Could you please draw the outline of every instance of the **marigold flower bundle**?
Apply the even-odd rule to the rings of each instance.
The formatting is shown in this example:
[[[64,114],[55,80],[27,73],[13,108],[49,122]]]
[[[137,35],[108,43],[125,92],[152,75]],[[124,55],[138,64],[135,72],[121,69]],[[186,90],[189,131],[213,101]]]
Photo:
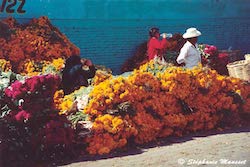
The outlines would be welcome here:
[[[58,90],[54,95],[54,103],[56,107],[57,110],[59,110],[59,114],[61,115],[63,114],[68,115],[75,112],[80,111],[82,111],[85,106],[87,105],[88,101],[88,95],[92,88],[91,86],[87,87],[82,86],[80,89],[76,90],[70,94],[64,96],[64,94],[63,90]]]
[[[11,64],[14,72],[20,73],[20,60],[29,59],[36,61],[40,61],[44,60],[52,62],[53,59],[62,58],[67,58],[73,55],[80,55],[80,50],[66,38],[66,36],[61,33],[57,28],[52,25],[47,17],[39,17],[41,18],[31,20],[30,23],[23,25],[18,24],[15,19],[11,18],[7,18],[0,21],[8,27],[5,31],[6,36],[0,38],[0,48],[2,48],[0,54],[0,58],[8,60]]]
[[[54,59],[50,62],[51,61],[42,61],[32,60],[28,59],[23,62],[20,63],[18,69],[18,70],[22,75],[29,76],[43,75],[48,74],[61,75],[62,70],[64,67],[65,60],[62,58],[56,58],[58,59]]]
[[[137,133],[133,133],[122,139],[129,140],[131,136],[134,136],[134,142],[140,144],[146,143],[161,137],[166,137],[170,135],[182,136],[184,134],[190,133],[203,130],[209,130],[222,125],[230,125],[234,126],[240,123],[241,118],[239,113],[245,113],[249,111],[249,93],[248,89],[250,85],[241,80],[219,75],[216,71],[206,68],[198,67],[192,70],[189,70],[178,67],[166,67],[155,66],[154,62],[149,62],[126,77],[118,77],[104,81],[95,86],[90,94],[90,100],[84,112],[88,114],[93,122],[93,136],[89,136],[86,141],[89,145],[87,151],[92,154],[104,154],[117,148],[115,147],[106,147],[104,135],[111,141],[118,141],[114,139],[117,134],[124,134],[123,126],[117,129],[112,123],[117,119],[117,115],[122,113],[118,107],[121,104],[128,101],[132,112],[124,112],[126,119]],[[124,117],[118,116],[120,123],[124,122]],[[235,121],[228,122],[231,118]],[[98,142],[103,143],[96,146]]]
[[[54,95],[53,98],[55,110],[56,109],[60,111],[62,111],[62,109],[61,105],[63,102],[63,98],[65,97],[64,94],[63,90],[57,90]]]
[[[93,79],[92,85],[97,85],[107,79],[111,79],[112,77],[112,75],[108,73],[106,73],[100,70],[97,70],[95,75]]]
[[[128,140],[131,136],[135,136],[138,132],[135,128],[132,121],[130,119],[128,115],[122,118],[121,116],[113,116],[109,114],[105,114],[105,115],[97,117],[94,122],[93,125],[92,130],[93,136],[89,136],[84,141],[88,143],[88,147],[85,149],[91,154],[106,154],[115,149],[124,147],[127,144]]]

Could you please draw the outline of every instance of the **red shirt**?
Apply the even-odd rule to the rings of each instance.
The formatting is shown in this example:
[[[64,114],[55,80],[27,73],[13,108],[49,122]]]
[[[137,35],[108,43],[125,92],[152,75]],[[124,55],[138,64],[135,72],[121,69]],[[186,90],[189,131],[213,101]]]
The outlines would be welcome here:
[[[158,40],[157,38],[153,37],[149,40],[148,45],[148,51],[147,49],[148,58],[149,60],[153,59],[156,55],[161,55],[163,52],[167,47],[168,42],[167,42],[166,38],[161,39],[163,40]]]

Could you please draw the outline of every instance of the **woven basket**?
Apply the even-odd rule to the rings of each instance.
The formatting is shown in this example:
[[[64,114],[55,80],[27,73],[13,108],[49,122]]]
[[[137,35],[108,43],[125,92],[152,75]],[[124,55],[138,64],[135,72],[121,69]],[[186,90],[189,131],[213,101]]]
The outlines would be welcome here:
[[[247,60],[247,62],[243,69],[243,80],[249,81],[250,83],[250,60]]]
[[[245,54],[244,58],[245,56],[245,60],[250,60],[250,54]]]
[[[248,60],[239,60],[241,61],[237,61],[232,63],[227,64],[227,68],[229,73],[229,76],[242,79],[243,80],[245,80],[250,81],[250,61]]]

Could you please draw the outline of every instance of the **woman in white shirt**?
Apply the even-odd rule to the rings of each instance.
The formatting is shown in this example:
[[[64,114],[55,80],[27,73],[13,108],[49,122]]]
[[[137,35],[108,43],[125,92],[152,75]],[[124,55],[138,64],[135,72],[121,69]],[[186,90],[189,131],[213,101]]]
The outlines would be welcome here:
[[[192,68],[195,66],[197,66],[201,61],[201,56],[199,51],[198,50],[198,44],[197,46],[198,36],[202,35],[200,34],[202,33],[195,28],[188,28],[184,34],[183,33],[183,38],[186,39],[187,39],[187,41],[181,49],[179,56],[177,58],[177,63],[180,64],[184,64],[184,67],[187,68],[191,69]]]

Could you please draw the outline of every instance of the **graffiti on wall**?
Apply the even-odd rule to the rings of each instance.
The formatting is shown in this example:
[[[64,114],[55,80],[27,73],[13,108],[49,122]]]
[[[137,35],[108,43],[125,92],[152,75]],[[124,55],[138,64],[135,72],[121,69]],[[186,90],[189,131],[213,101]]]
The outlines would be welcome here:
[[[22,14],[26,12],[23,8],[25,4],[25,0],[2,0],[1,6],[0,9],[0,13],[4,13],[5,12],[11,14],[13,13]]]

